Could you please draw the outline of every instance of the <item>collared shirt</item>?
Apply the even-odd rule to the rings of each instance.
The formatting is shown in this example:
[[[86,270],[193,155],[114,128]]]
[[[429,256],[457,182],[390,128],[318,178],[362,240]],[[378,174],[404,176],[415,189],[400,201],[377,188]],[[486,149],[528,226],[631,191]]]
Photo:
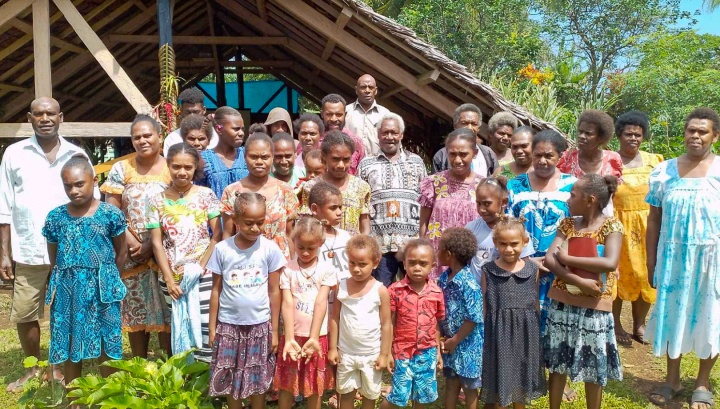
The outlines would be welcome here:
[[[49,264],[46,240],[41,232],[47,216],[51,210],[69,202],[61,178],[61,169],[72,156],[78,153],[86,154],[82,149],[59,137],[60,145],[54,162],[50,163],[37,141],[37,137],[34,136],[11,145],[5,150],[0,167],[0,224],[10,224],[12,254],[13,260],[19,263],[34,265]]]
[[[179,128],[174,131],[167,135],[168,136],[164,139],[163,148],[163,156],[167,157],[168,152],[170,147],[176,144],[183,143]],[[214,129],[212,129],[212,136],[206,149],[212,149],[216,147],[218,142],[219,137]]]
[[[381,151],[379,155],[363,159],[358,169],[358,176],[369,184],[371,189],[370,200],[371,235],[377,238],[383,253],[398,251],[405,242],[419,235],[419,218],[420,208],[418,202],[420,194],[420,183],[427,175],[425,164],[419,156],[401,149],[396,161],[389,160]]]
[[[419,293],[413,288],[407,277],[389,286],[389,291],[391,312],[395,314],[394,332],[392,348],[395,359],[408,359],[422,351],[437,346],[437,322],[445,317],[445,305],[442,290],[431,280],[427,282],[425,288]]]
[[[380,152],[379,142],[376,127],[381,118],[390,111],[386,108],[380,105],[375,100],[368,110],[365,110],[360,103],[357,101],[346,106],[346,126],[363,140],[365,151],[368,155],[378,155]]]

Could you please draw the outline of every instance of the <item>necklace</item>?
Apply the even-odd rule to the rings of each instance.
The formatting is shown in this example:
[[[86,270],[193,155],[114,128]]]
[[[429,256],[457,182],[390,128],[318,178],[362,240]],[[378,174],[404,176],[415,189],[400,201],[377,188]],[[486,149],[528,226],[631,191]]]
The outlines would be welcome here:
[[[315,277],[315,273],[319,264],[317,258],[315,261],[315,265],[309,275],[307,272],[310,269],[304,269],[298,265],[300,272],[304,278],[310,280],[314,286],[316,284]]]
[[[184,191],[183,192],[179,191],[173,184],[172,188],[178,193],[179,197],[180,198],[184,198],[184,197],[193,187],[193,185],[191,181],[190,187]]]
[[[331,226],[335,234],[331,245],[327,247],[326,243],[322,244],[328,248],[327,257],[331,259],[335,257],[334,246],[336,240],[338,235],[337,231],[334,227]]]

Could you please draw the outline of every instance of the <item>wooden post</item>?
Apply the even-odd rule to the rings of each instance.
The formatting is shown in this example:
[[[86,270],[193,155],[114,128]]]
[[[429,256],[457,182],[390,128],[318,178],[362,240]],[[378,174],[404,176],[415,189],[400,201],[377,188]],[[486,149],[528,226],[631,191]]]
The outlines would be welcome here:
[[[33,25],[34,66],[35,98],[46,97],[52,97],[51,61],[50,38],[50,23],[49,0],[34,0],[32,5]]]
[[[241,64],[236,67],[237,80],[238,92],[238,109],[243,110],[245,109],[244,88],[244,68]],[[242,48],[237,46],[235,57],[235,62],[242,62]]]

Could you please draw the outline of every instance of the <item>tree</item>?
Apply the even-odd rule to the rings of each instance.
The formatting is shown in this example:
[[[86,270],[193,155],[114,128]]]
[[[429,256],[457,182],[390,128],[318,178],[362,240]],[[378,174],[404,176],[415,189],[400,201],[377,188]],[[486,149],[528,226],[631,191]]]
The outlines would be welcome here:
[[[703,2],[703,6],[709,11],[713,11],[718,8],[720,7],[720,0],[704,0]]]
[[[597,93],[604,76],[611,70],[621,69],[630,62],[629,57],[635,48],[642,45],[649,37],[659,32],[663,32],[683,18],[690,17],[689,13],[680,11],[678,0],[537,0],[543,17],[543,26],[547,34],[558,44],[565,43],[569,44],[577,57],[587,66],[589,77],[589,86],[587,91],[592,94]]]

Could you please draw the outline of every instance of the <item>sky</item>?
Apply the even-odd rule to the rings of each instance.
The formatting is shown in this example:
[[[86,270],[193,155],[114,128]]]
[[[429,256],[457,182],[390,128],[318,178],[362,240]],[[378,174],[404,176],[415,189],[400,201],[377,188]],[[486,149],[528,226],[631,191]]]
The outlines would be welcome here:
[[[694,17],[698,20],[698,21],[695,27],[700,34],[709,34],[720,35],[720,7],[711,13],[705,10],[702,6],[703,0],[681,0],[681,9],[684,11],[689,11],[693,13],[698,9],[702,13]]]

